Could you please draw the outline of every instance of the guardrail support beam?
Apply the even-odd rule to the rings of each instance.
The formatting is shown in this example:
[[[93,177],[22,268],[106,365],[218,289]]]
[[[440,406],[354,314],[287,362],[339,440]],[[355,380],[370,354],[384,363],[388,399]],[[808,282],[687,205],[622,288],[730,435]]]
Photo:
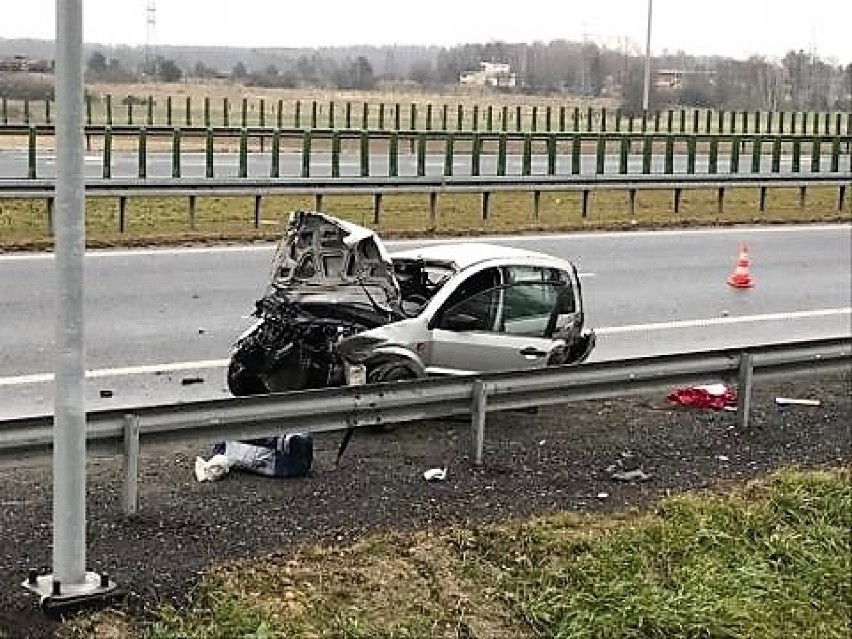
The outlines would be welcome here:
[[[472,389],[471,422],[471,440],[472,446],[471,457],[472,463],[476,466],[481,466],[483,462],[484,436],[485,421],[487,412],[487,403],[488,389],[486,384],[481,380],[475,380]]]

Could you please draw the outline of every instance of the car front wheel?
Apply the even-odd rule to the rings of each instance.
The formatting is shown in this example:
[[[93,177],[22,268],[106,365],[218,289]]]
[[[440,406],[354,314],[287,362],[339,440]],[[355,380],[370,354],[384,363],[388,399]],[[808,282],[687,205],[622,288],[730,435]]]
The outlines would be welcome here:
[[[264,394],[268,393],[268,389],[260,377],[248,370],[241,362],[236,359],[232,359],[229,365],[227,375],[227,381],[228,387],[231,393],[236,396],[242,396]]]

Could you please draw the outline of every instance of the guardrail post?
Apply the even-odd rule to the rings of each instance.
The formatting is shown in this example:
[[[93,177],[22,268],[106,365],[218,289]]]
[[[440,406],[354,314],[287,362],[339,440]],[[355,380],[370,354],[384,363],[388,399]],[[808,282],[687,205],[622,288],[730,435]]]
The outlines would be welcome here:
[[[45,120],[46,124],[51,125],[51,103],[49,99],[45,99],[44,103],[45,107]]]
[[[765,212],[766,199],[767,191],[767,187],[761,186],[759,190],[759,212]]]
[[[378,227],[380,225],[382,206],[382,199],[383,201],[382,193],[374,193],[373,198],[373,223],[374,227]]]
[[[262,210],[262,195],[257,194],[254,198],[254,219],[253,221],[255,229],[259,229],[260,225]]]
[[[481,204],[481,213],[483,221],[487,221],[490,213],[490,192],[485,191],[482,193]]]
[[[607,132],[607,111],[605,107],[602,107],[600,111],[600,129],[599,127],[600,132]]]
[[[545,132],[552,132],[552,107],[548,104],[545,109]]]
[[[370,140],[368,131],[361,131],[360,136],[360,173],[362,177],[369,177],[370,173]]]
[[[785,132],[785,113],[786,112],[783,111],[779,112],[778,123],[779,133],[783,135]]]
[[[108,126],[112,126],[113,122],[112,94],[107,94],[106,97],[105,111],[106,123]]]
[[[129,414],[124,416],[123,439],[123,474],[124,478],[123,503],[124,514],[129,517],[137,514],[139,505],[138,500],[138,481],[140,446],[140,433],[139,418],[135,415]]]
[[[842,184],[839,187],[838,196],[838,200],[837,209],[839,212],[843,211],[845,202],[847,189],[846,185]]]
[[[197,196],[191,194],[188,199],[188,222],[190,230],[196,230],[196,222],[197,200]]]
[[[46,234],[51,237],[54,235],[55,202],[53,197],[48,197],[46,200]]]
[[[791,171],[795,173],[800,172],[801,150],[801,142],[799,138],[794,138],[793,143],[792,152]]]
[[[30,124],[30,106],[29,99],[24,98],[23,109],[24,124]]]
[[[471,420],[471,455],[472,463],[476,466],[481,466],[483,463],[484,433],[487,410],[488,387],[483,381],[478,379],[473,382],[472,391]]]
[[[806,192],[807,186],[799,186],[799,210],[802,211],[806,208]]]
[[[211,127],[211,121],[210,100],[209,96],[205,96],[203,103],[203,121],[205,127]]]
[[[796,113],[795,111],[791,113],[791,122],[790,133],[796,136],[797,132],[797,111]]]
[[[698,134],[699,124],[699,113],[698,109],[693,109],[693,116],[692,131],[693,135]]]
[[[320,191],[314,195],[314,210],[320,213],[323,209],[323,195]]]
[[[832,140],[831,152],[830,165],[830,172],[839,172],[839,161],[841,149],[840,137],[835,136]]]
[[[119,233],[123,234],[126,230],[126,220],[127,200],[127,196],[119,196],[118,201],[118,227]]]
[[[429,191],[429,232],[433,232],[436,230],[438,207],[438,191]]]
[[[312,130],[305,130],[303,133],[301,177],[305,178],[310,177],[311,169],[311,154],[312,134]]]
[[[2,121],[3,125],[8,124],[8,100],[4,95],[0,100],[0,114],[2,114]]]
[[[589,197],[590,191],[587,189],[583,189],[581,197],[581,218],[586,219],[588,215],[589,203]]]
[[[682,189],[676,187],[673,192],[673,203],[674,213],[679,215],[680,210],[682,195]]]
[[[533,193],[532,218],[534,223],[538,221],[540,217],[541,201],[541,191],[537,190],[534,190]]]
[[[481,135],[478,133],[474,133],[472,137],[471,150],[471,175],[475,177],[480,175],[480,166],[482,147]]]
[[[721,216],[724,212],[724,206],[725,190],[724,186],[717,189],[717,214]]]
[[[445,141],[445,151],[444,172],[444,176],[448,177],[453,175],[454,167],[454,134],[448,131]]]
[[[181,132],[179,128],[174,128],[172,138],[172,178],[181,178]]]
[[[686,133],[686,109],[680,109],[679,114],[679,133]]]
[[[241,108],[240,112],[241,114],[240,121],[240,125],[243,129],[248,126],[248,98],[243,97],[241,101]]]
[[[706,110],[705,127],[705,133],[710,134],[712,126],[712,112],[711,108]]]
[[[687,139],[687,174],[695,174],[696,152],[696,148],[697,144],[695,135],[690,135]]]
[[[772,157],[772,163],[771,170],[774,174],[780,172],[781,146],[781,138],[776,136],[773,140]]]
[[[566,128],[566,110],[564,106],[560,106],[558,114],[558,122],[559,132],[565,132]],[[505,131],[505,127],[503,130]]]
[[[629,211],[631,216],[635,214],[636,194],[636,190],[637,189],[633,188],[628,189],[629,203]]]
[[[753,382],[753,356],[749,353],[745,351],[741,353],[739,363],[737,409],[737,421],[738,427],[742,430],[748,429],[750,425],[750,412],[752,396]]]
[[[37,177],[37,135],[35,126],[30,126],[28,132],[28,179],[34,179]]]
[[[774,111],[768,111],[766,117],[766,133],[771,134],[773,133],[773,127]]]
[[[587,107],[586,120],[586,132],[593,132],[593,110],[591,106]]]
[[[547,155],[548,159],[547,172],[548,175],[555,175],[556,171],[557,147],[555,134],[550,134],[547,139],[546,143],[547,147]]]
[[[724,111],[720,110],[717,115],[717,120],[718,120],[716,133],[719,134],[723,133],[724,129]]]
[[[821,169],[821,160],[820,156],[821,150],[821,141],[819,137],[814,137],[812,142],[811,163],[811,172],[819,172]]]
[[[395,131],[390,133],[388,144],[388,153],[389,175],[391,177],[397,177],[399,173],[399,133]]]
[[[729,173],[739,173],[739,165],[741,144],[741,140],[739,136],[733,136],[731,140],[730,162]],[[732,111],[732,119],[735,115]]]
[[[138,148],[138,177],[144,179],[147,175],[147,130],[143,127],[139,129]]]
[[[748,111],[743,110],[741,114],[741,126],[742,130],[741,133],[745,134],[749,132],[748,117]]]
[[[819,133],[819,118],[820,114],[818,112],[813,114],[813,118],[812,135],[818,135]]]
[[[340,176],[340,166],[341,144],[340,131],[334,130],[331,135],[331,169],[332,177],[336,178]]]

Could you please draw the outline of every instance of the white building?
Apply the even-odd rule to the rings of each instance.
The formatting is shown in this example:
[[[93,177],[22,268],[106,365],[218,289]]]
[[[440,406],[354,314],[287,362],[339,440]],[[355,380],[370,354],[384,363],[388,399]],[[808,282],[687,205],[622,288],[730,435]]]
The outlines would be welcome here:
[[[516,87],[516,75],[512,72],[509,64],[505,63],[484,62],[484,61],[480,63],[480,70],[465,73],[460,76],[459,81],[460,85],[479,86],[502,87]]]

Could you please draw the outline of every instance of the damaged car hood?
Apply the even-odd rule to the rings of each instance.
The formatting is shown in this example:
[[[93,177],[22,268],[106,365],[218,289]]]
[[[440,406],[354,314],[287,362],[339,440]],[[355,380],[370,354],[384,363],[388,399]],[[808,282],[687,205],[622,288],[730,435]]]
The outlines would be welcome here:
[[[389,255],[377,235],[372,231],[338,218],[317,212],[295,211],[290,216],[288,226],[273,258],[268,294],[284,294],[290,301],[303,303],[313,301],[340,304],[363,304],[388,310],[400,308],[400,290]]]

